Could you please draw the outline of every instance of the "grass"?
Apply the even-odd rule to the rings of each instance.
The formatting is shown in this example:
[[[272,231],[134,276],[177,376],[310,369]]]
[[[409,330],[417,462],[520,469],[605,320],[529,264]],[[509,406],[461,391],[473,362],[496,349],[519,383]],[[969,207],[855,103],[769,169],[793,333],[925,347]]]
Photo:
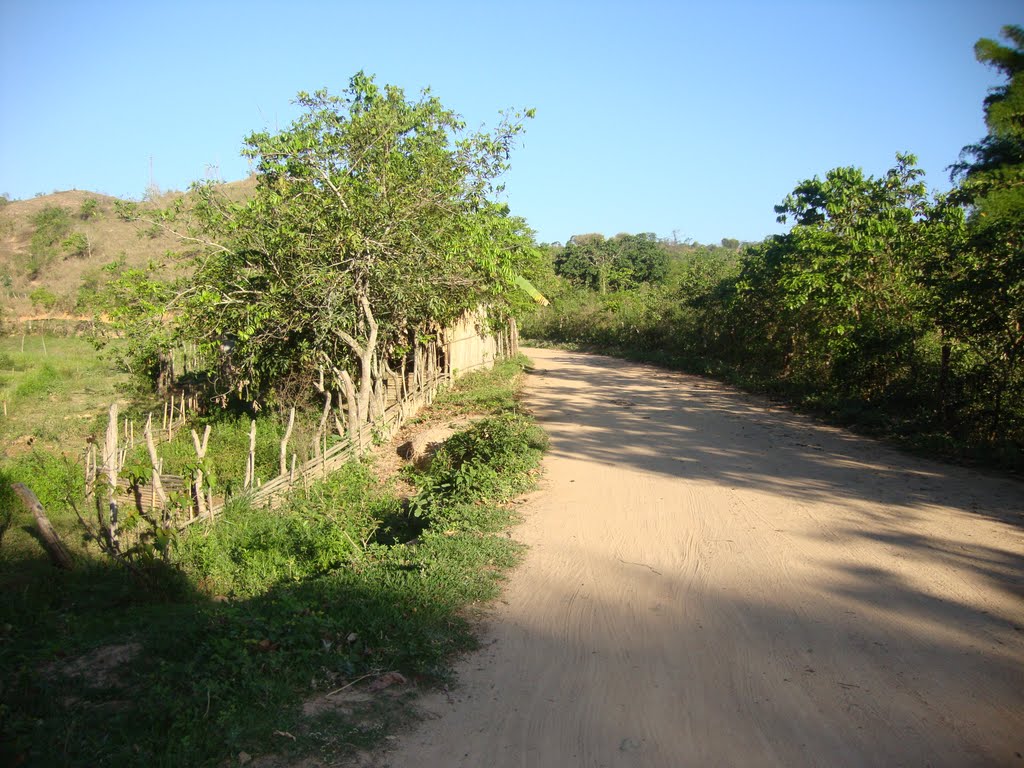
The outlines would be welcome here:
[[[117,401],[123,414],[134,418],[137,444],[126,456],[124,476],[136,473],[149,477],[150,462],[142,437],[144,414],[152,408],[158,429],[162,411],[155,399],[136,391],[129,376],[116,371],[108,356],[101,354],[87,341],[77,337],[19,335],[0,337],[0,403],[7,403],[7,417],[0,411],[0,482],[24,482],[37,494],[58,533],[76,554],[87,557],[91,554],[81,537],[78,520],[66,503],[67,495],[79,501],[84,493],[84,455],[87,438],[100,439],[106,430],[108,405]],[[242,486],[249,441],[249,418],[218,413],[207,418],[212,428],[204,470],[207,482],[218,496],[236,491]],[[279,414],[261,413],[257,432],[256,475],[265,482],[278,474],[279,444],[285,428]],[[165,474],[185,475],[197,459],[189,429],[176,431],[173,440],[157,444]],[[300,464],[310,457],[315,415],[298,419],[289,445]],[[12,526],[4,540],[7,550],[34,551],[38,548],[27,521]],[[201,435],[204,425],[196,424]]]
[[[126,399],[122,390],[127,383],[126,377],[116,372],[105,359],[98,354],[89,342],[81,338],[32,335],[0,336],[0,402],[7,402],[7,415],[0,414],[0,445],[4,445],[4,455],[8,458],[33,446],[57,452],[84,447],[85,436],[92,433],[100,417],[112,401]]]
[[[6,403],[7,416],[0,409],[0,484],[8,488],[11,482],[23,482],[30,486],[50,515],[51,523],[74,552],[86,554],[75,516],[66,506],[66,496],[81,497],[84,473],[81,467],[87,436],[98,434],[105,426],[106,408],[112,402],[126,403],[124,388],[127,382],[88,342],[80,338],[33,335],[0,336],[0,403]],[[6,557],[31,557],[40,547],[31,534],[31,518],[22,512],[20,504],[5,501],[0,493],[0,515],[9,514],[13,506],[16,515],[2,543]]]
[[[523,360],[465,379],[437,402],[436,418],[471,412],[488,416],[463,435],[457,435],[426,474],[413,475],[423,501],[421,514],[362,463],[352,464],[324,482],[296,491],[281,508],[267,513],[236,501],[216,525],[192,528],[175,543],[171,564],[154,563],[145,588],[123,571],[80,552],[80,568],[68,573],[54,571],[36,550],[0,548],[0,679],[0,760],[11,765],[118,766],[230,765],[242,753],[288,757],[312,754],[330,760],[370,746],[409,719],[411,686],[398,684],[359,703],[326,695],[345,686],[359,687],[392,671],[419,686],[447,680],[452,654],[474,647],[472,623],[475,607],[496,596],[504,571],[517,561],[520,547],[502,533],[515,516],[504,500],[530,485],[544,440],[517,407],[513,389]],[[303,704],[327,702],[318,713],[304,715]],[[22,515],[13,526],[28,525]]]

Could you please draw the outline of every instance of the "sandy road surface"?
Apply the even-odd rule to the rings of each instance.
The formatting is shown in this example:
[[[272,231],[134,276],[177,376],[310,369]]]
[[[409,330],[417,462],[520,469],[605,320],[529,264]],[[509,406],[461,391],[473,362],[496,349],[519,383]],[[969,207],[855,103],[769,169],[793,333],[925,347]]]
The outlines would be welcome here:
[[[518,535],[531,549],[484,629],[485,648],[461,664],[459,688],[424,701],[430,719],[381,760],[391,766],[1023,766],[1024,750],[1024,484],[911,458],[779,409],[715,383],[605,358],[556,351],[530,350],[537,367],[528,382],[528,402],[552,438],[543,488],[533,496]]]

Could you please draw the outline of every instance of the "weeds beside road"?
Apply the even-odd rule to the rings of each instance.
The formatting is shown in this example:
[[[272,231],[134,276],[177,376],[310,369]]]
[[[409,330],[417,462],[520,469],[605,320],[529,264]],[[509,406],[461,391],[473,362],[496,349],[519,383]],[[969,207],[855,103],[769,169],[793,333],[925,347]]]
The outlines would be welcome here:
[[[507,502],[531,483],[544,443],[543,433],[518,411],[512,392],[525,361],[519,359],[467,378],[437,402],[435,412],[450,416],[472,412],[484,418],[450,441],[427,470],[407,475],[420,492],[408,503],[388,484],[376,480],[367,463],[355,463],[324,481],[294,493],[283,507],[269,513],[236,501],[216,524],[184,533],[174,547],[171,565],[161,565],[145,591],[123,571],[83,555],[80,568],[70,573],[54,572],[39,552],[0,550],[0,580],[5,596],[0,612],[0,754],[11,765],[212,765],[243,754],[340,754],[375,743],[409,713],[403,703],[413,685],[444,682],[452,653],[472,647],[471,607],[494,596],[503,572],[516,561],[519,547],[501,532],[515,516]],[[359,703],[327,694],[345,688],[351,690],[373,682],[390,684],[389,695],[361,697]]]

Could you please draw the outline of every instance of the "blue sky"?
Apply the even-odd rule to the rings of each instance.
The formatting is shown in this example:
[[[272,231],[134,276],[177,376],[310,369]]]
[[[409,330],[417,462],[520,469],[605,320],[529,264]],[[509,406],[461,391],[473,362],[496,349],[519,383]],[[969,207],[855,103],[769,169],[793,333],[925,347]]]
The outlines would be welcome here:
[[[508,203],[536,229],[539,241],[562,241],[582,232],[646,232],[709,243],[728,236],[752,241],[781,230],[771,209],[801,180],[845,164],[882,174],[899,150],[916,153],[932,188],[948,189],[947,168],[963,146],[984,136],[981,101],[1000,77],[974,60],[972,46],[979,37],[997,37],[1003,24],[1024,24],[1024,4],[1019,0],[791,2],[485,2],[223,2],[133,3],[0,0],[0,190],[18,198],[72,187],[138,199],[148,186],[151,156],[154,180],[162,189],[184,189],[215,163],[226,180],[243,178],[249,167],[238,153],[251,131],[285,126],[295,115],[291,102],[298,90],[329,89],[339,93],[360,68],[413,94],[427,86],[471,125],[493,124],[504,107],[534,107],[537,111],[506,180]]]

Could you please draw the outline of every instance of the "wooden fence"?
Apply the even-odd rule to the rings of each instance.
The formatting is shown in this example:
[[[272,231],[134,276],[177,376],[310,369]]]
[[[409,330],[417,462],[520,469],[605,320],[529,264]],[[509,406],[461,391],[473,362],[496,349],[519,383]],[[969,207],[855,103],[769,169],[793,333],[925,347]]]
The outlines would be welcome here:
[[[497,333],[491,331],[484,309],[466,315],[432,341],[419,346],[410,357],[414,363],[396,375],[381,379],[373,423],[360,430],[356,441],[347,436],[329,447],[319,448],[327,433],[315,437],[315,456],[299,466],[287,449],[294,421],[294,408],[280,450],[279,474],[263,483],[255,474],[256,421],[251,423],[249,456],[239,458],[239,464],[246,462],[246,479],[241,495],[247,497],[253,505],[271,509],[279,505],[290,489],[327,476],[366,451],[374,440],[388,441],[406,421],[432,402],[439,391],[463,374],[491,367],[495,361],[518,352],[518,334],[514,320]],[[139,529],[120,530],[121,509],[133,508],[154,526],[182,530],[199,521],[211,521],[231,499],[215,496],[199,469],[190,477],[163,474],[157,446],[188,424],[188,413],[198,405],[189,397],[168,401],[161,420],[151,417],[140,431],[129,421],[120,421],[116,405],[111,406],[106,438],[102,444],[89,444],[85,464],[87,494],[99,510],[105,539],[117,550],[132,546],[143,532]],[[145,440],[152,470],[148,479],[123,477],[126,455],[141,440]],[[210,435],[209,426],[202,436],[191,430],[198,468],[205,456]],[[321,428],[328,422],[331,399],[328,393]],[[339,434],[343,434],[342,421],[335,417]]]

